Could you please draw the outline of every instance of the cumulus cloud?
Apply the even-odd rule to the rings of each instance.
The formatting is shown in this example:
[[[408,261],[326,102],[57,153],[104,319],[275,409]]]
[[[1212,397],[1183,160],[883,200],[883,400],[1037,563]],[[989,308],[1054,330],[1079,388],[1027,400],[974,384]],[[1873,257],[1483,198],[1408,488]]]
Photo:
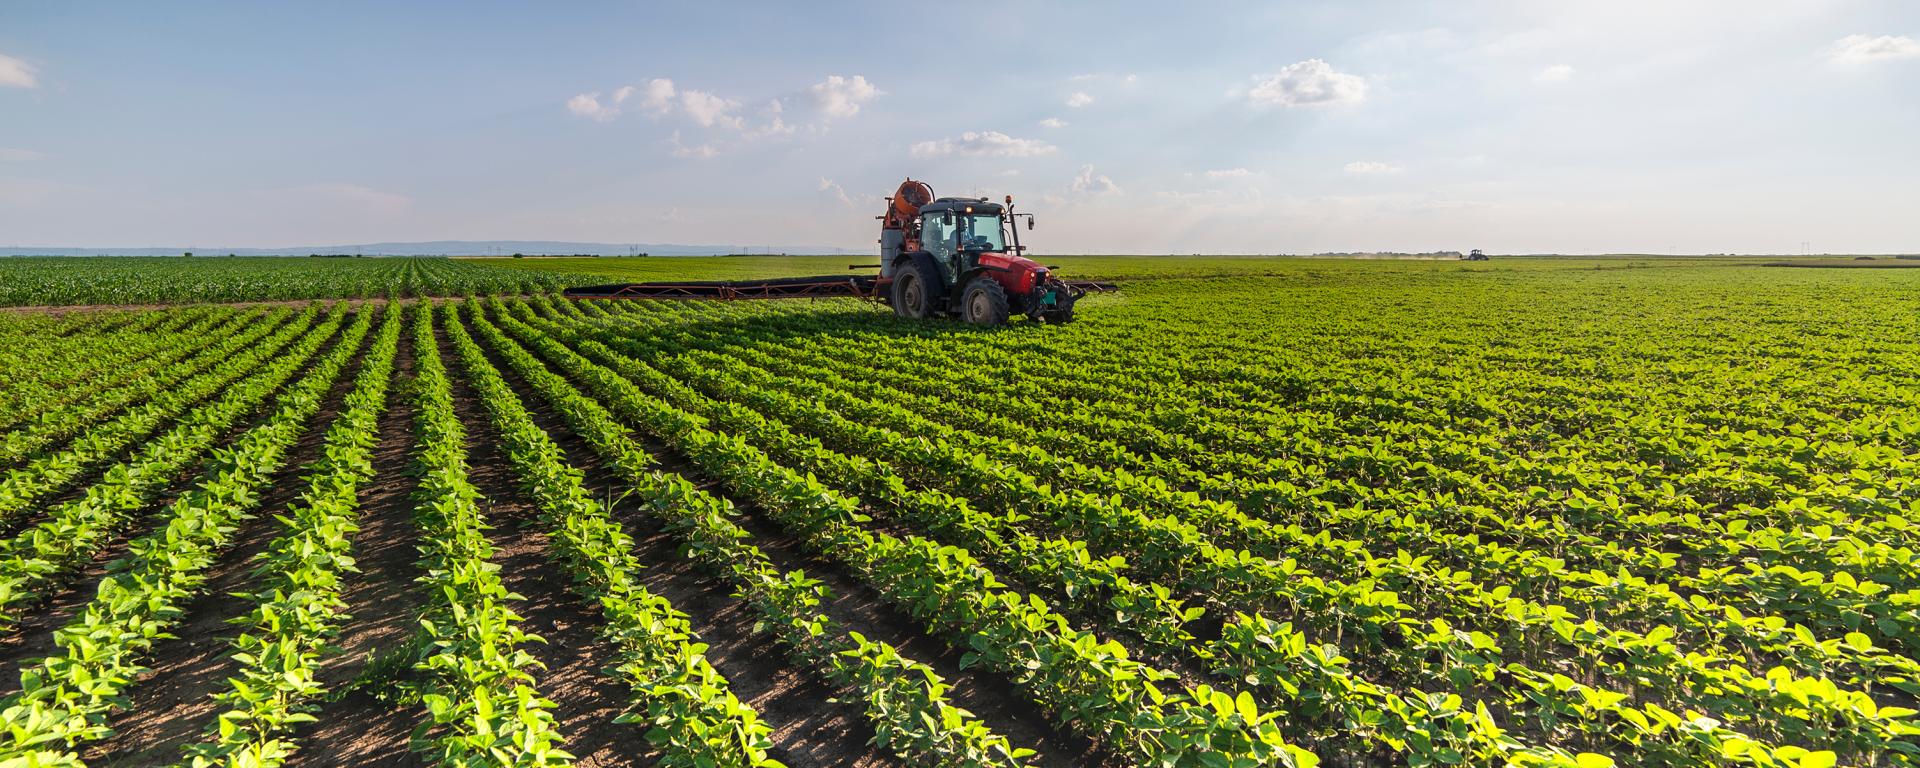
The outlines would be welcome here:
[[[730,113],[741,106],[739,102],[699,90],[681,90],[680,95],[680,107],[690,118],[703,127],[713,127],[717,125],[738,129],[743,125],[742,119]]]
[[[1042,127],[1053,129],[1063,128],[1069,124],[1067,122],[1055,117],[1049,117],[1042,120],[1037,123]]]
[[[1829,48],[1828,55],[1830,62],[1847,65],[1858,65],[1890,60],[1920,58],[1920,42],[1910,37],[1887,35],[1877,37],[1863,34],[1855,34],[1840,39]]]
[[[1038,140],[1016,138],[997,131],[972,132],[968,131],[955,138],[919,142],[911,146],[910,153],[916,157],[933,157],[949,155],[959,155],[1005,157],[1028,157],[1050,154],[1058,150],[1054,146]]]
[[[1365,99],[1368,88],[1366,80],[1359,76],[1335,71],[1329,63],[1319,59],[1310,59],[1284,67],[1279,73],[1261,78],[1248,94],[1251,103],[1262,106],[1309,107],[1361,102]]]
[[[1209,170],[1204,173],[1204,176],[1210,179],[1241,178],[1253,176],[1251,171],[1245,168],[1237,167],[1236,168],[1226,169]]]
[[[882,95],[881,91],[859,74],[849,78],[831,74],[825,80],[809,87],[815,104],[827,117],[844,118],[855,116],[863,105]]]
[[[1077,194],[1094,196],[1123,193],[1120,187],[1106,175],[1096,174],[1093,166],[1089,164],[1083,166],[1070,185],[1070,190]]]
[[[578,94],[567,101],[566,105],[569,111],[576,115],[593,119],[599,121],[606,121],[611,120],[620,114],[620,109],[614,104],[601,104],[598,92]]]
[[[1093,103],[1094,97],[1084,92],[1074,92],[1065,100],[1065,105],[1071,108],[1080,108]]]
[[[770,136],[795,134],[797,127],[787,123],[784,118],[785,104],[777,98],[767,103],[762,109],[760,113],[766,122],[760,127],[747,131],[743,134],[746,138],[755,139]]]
[[[0,54],[0,87],[34,88],[38,86],[36,68],[24,61],[4,54]]]
[[[640,103],[642,107],[656,114],[665,114],[673,109],[676,95],[676,89],[672,80],[663,78],[656,78],[648,80],[644,85],[645,90]]]
[[[1404,169],[1400,166],[1380,161],[1356,161],[1345,164],[1344,169],[1347,173],[1359,175],[1384,175],[1398,173]]]
[[[1568,82],[1572,77],[1575,71],[1571,65],[1563,64],[1555,64],[1542,69],[1534,75],[1533,81],[1542,84],[1555,84]]]

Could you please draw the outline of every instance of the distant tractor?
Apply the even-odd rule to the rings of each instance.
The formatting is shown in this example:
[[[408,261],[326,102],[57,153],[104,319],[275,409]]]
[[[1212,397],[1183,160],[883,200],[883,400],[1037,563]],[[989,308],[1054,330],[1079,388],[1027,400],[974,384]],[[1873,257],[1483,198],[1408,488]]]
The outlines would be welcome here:
[[[1001,324],[1014,314],[1056,324],[1072,321],[1074,303],[1085,291],[1055,278],[1051,270],[1022,255],[1027,248],[1019,242],[1018,216],[1025,216],[1029,231],[1034,227],[1032,214],[1015,214],[1010,194],[1003,205],[983,198],[936,198],[927,184],[909,179],[901,184],[882,215],[880,280],[891,288],[882,298],[901,317],[918,319],[949,314],[974,324]]]
[[[1479,249],[1473,249],[1466,255],[1460,258],[1461,260],[1470,261],[1487,261],[1491,259]]]
[[[1034,229],[1033,214],[1015,213],[1011,194],[998,204],[986,198],[936,198],[929,184],[909,178],[900,185],[881,216],[880,265],[855,265],[853,269],[879,267],[879,275],[795,277],[753,281],[688,281],[618,284],[568,288],[564,295],[573,298],[694,299],[732,300],[852,296],[885,303],[902,318],[954,317],[976,325],[999,325],[1022,314],[1034,321],[1061,324],[1073,321],[1075,302],[1089,291],[1115,291],[1114,283],[1061,280],[1048,268],[1023,255],[1028,247],[1020,243],[1016,217],[1025,216],[1028,230]]]

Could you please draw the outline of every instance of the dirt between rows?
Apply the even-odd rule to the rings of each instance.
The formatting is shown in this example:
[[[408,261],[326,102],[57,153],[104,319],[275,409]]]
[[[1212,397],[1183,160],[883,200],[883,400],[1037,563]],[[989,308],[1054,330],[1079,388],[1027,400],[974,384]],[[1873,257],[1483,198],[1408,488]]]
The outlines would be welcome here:
[[[754,543],[782,570],[799,569],[828,586],[833,597],[823,608],[846,629],[895,645],[902,653],[935,669],[952,687],[947,697],[1017,745],[1037,751],[1028,763],[1042,766],[1119,765],[1087,739],[1052,728],[1048,717],[1003,676],[978,668],[964,670],[958,665],[963,652],[923,631],[914,620],[885,602],[879,594],[837,564],[804,553],[803,543],[770,522],[763,509],[732,499]],[[677,541],[635,503],[622,499],[613,509],[638,544],[637,553],[647,567],[641,576],[649,590],[666,598],[691,617],[702,639],[711,644],[706,657],[729,678],[737,695],[757,708],[776,729],[776,743],[787,737],[797,743],[782,745],[788,763],[832,765],[861,764],[844,750],[863,743],[872,734],[858,708],[849,708],[845,733],[800,734],[798,725],[782,723],[787,705],[777,697],[767,700],[757,677],[773,669],[772,687],[787,686],[818,691],[818,695],[858,700],[853,690],[833,688],[798,669],[770,639],[751,634],[752,614],[727,588],[680,555]],[[496,366],[532,412],[537,423],[555,439],[601,498],[619,499],[627,486],[530,386],[488,350]],[[665,446],[636,432],[635,436],[661,464],[662,469],[691,479],[704,490],[723,496],[715,482]],[[750,674],[741,674],[728,667],[746,660]],[[875,754],[875,762],[893,762],[891,757]]]

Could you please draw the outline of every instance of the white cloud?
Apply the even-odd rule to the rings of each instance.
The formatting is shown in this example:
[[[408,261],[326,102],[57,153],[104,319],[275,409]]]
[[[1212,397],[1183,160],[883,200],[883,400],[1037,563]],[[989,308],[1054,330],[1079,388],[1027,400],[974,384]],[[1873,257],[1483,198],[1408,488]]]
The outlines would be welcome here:
[[[1068,123],[1058,118],[1053,117],[1049,117],[1042,120],[1037,123],[1042,127],[1052,129],[1056,129],[1066,127]]]
[[[1249,177],[1253,175],[1251,171],[1245,168],[1236,167],[1236,168],[1227,169],[1209,170],[1204,173],[1204,176],[1210,179],[1239,178]]]
[[[1136,84],[1138,79],[1136,74],[1127,74],[1121,81],[1126,85],[1131,86]]]
[[[1400,166],[1389,163],[1376,161],[1356,161],[1345,164],[1344,169],[1347,173],[1362,175],[1384,175],[1398,173],[1405,169]]]
[[[44,158],[46,154],[36,151],[17,148],[0,147],[0,162],[26,162]]]
[[[645,85],[645,92],[641,101],[641,106],[657,114],[665,114],[673,109],[676,93],[675,84],[669,79],[655,78],[648,81]]]
[[[855,203],[839,184],[828,178],[822,177],[819,180],[819,191],[824,192],[831,192],[838,201],[850,207],[855,207]]]
[[[1563,64],[1555,64],[1542,69],[1534,75],[1533,82],[1543,84],[1555,84],[1568,82],[1576,71],[1571,65]]]
[[[1068,77],[1068,82],[1079,82],[1091,80],[1097,77],[1098,75],[1091,73],[1080,73]]]
[[[36,88],[38,84],[35,67],[22,60],[5,55],[0,53],[0,87]]]
[[[779,136],[790,135],[796,132],[797,127],[786,123],[783,116],[785,108],[783,102],[778,99],[773,99],[761,110],[761,114],[768,119],[764,126],[748,131],[744,134],[747,139],[755,139],[771,136]]]
[[[1073,108],[1080,108],[1093,103],[1094,97],[1084,92],[1074,92],[1065,101],[1066,106]]]
[[[1094,196],[1123,193],[1121,188],[1105,175],[1096,174],[1091,164],[1083,166],[1070,185],[1070,190],[1077,194]]]
[[[882,95],[881,91],[859,74],[849,78],[831,74],[823,82],[813,85],[810,89],[816,106],[829,117],[840,118],[851,117],[858,113],[863,105]]]
[[[1889,60],[1920,58],[1920,42],[1910,37],[1887,35],[1878,37],[1861,34],[1855,34],[1840,39],[1831,46],[1828,52],[1829,59],[1837,64],[1858,65]]]
[[[706,159],[717,156],[718,151],[712,144],[704,143],[696,145],[688,145],[684,143],[680,132],[676,130],[670,135],[669,142],[672,147],[670,154],[676,158]]]
[[[741,106],[739,102],[698,90],[681,90],[680,95],[680,105],[690,118],[703,127],[711,127],[718,125],[738,129],[743,125],[742,119],[729,113]]]
[[[623,102],[632,95],[635,90],[634,86],[623,86],[615,91],[613,95],[614,104],[618,104]]]
[[[922,141],[911,146],[910,153],[916,157],[930,157],[950,155],[961,155],[1007,157],[1027,157],[1050,154],[1058,150],[1054,146],[1038,140],[1016,138],[997,131],[969,132],[962,133],[957,139],[943,139],[935,141]]]
[[[1274,105],[1286,107],[1307,107],[1361,102],[1365,99],[1368,88],[1366,80],[1360,76],[1337,72],[1324,60],[1310,59],[1284,67],[1279,73],[1261,79],[1247,95],[1255,105]]]
[[[608,121],[620,115],[620,109],[616,106],[609,104],[603,105],[599,100],[599,92],[578,94],[567,101],[567,107],[573,114],[599,121]]]

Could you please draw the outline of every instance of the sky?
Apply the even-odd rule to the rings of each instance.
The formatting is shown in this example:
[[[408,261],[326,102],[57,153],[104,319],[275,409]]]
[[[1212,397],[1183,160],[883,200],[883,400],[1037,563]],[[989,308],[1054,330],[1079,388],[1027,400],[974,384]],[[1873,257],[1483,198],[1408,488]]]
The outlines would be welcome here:
[[[873,247],[882,198],[910,175],[945,195],[1010,195],[1038,220],[1027,240],[1036,253],[1295,253],[1375,251],[1787,253],[1920,252],[1920,4],[1905,0],[1730,0],[957,3],[624,2],[0,3],[0,246],[289,246],[454,239]]]

